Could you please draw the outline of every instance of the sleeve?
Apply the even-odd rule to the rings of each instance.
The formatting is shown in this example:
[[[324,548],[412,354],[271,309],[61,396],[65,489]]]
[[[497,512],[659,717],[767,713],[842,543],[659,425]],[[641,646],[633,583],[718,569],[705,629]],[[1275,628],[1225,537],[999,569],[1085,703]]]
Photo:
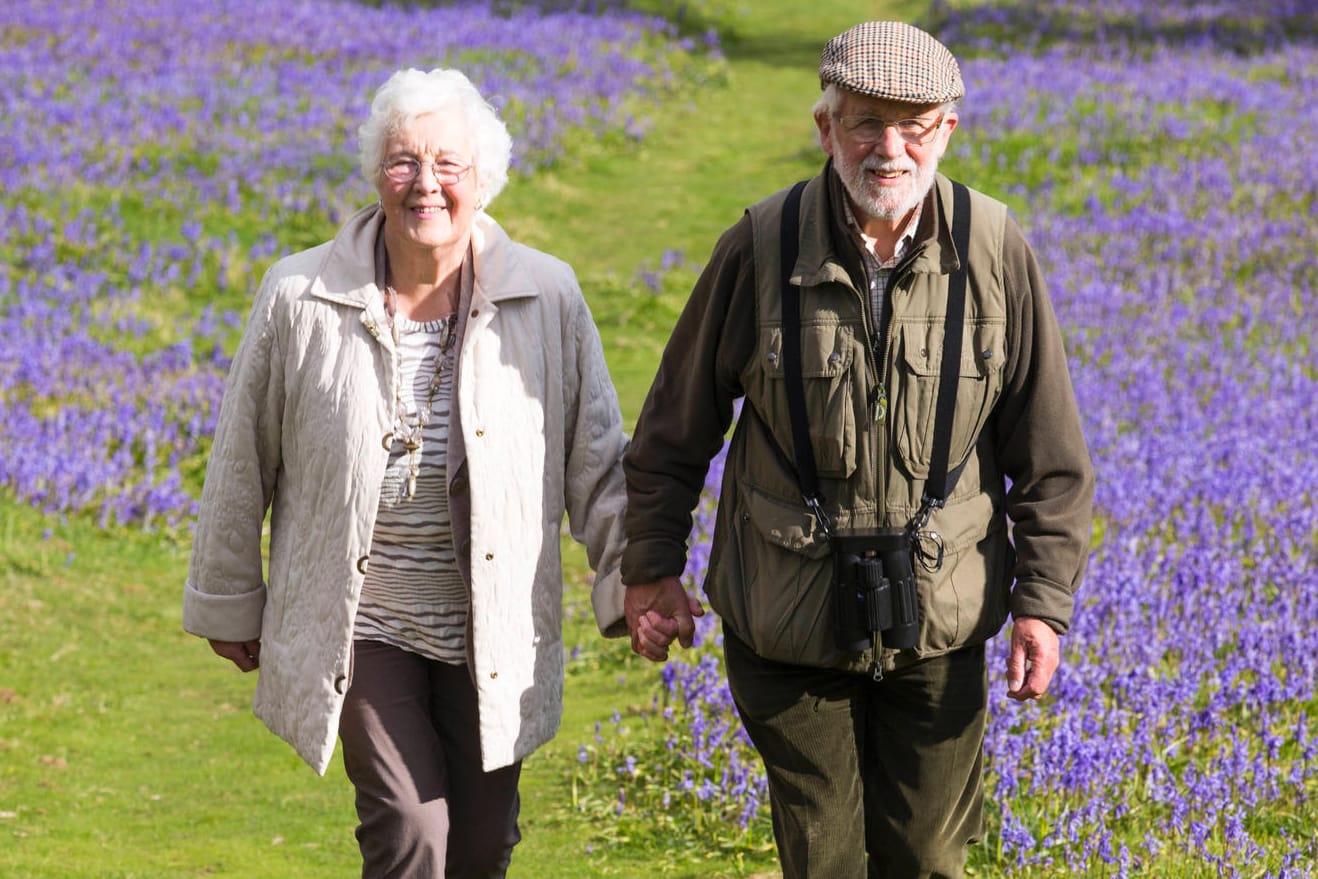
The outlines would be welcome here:
[[[569,530],[574,539],[586,546],[589,565],[596,573],[592,594],[592,605],[600,632],[609,638],[628,634],[623,612],[623,590],[619,571],[624,539],[625,484],[622,469],[622,456],[627,443],[616,392],[607,369],[601,339],[588,307],[574,279],[564,367],[578,384],[564,422],[566,459],[565,490]]]
[[[228,374],[204,483],[183,601],[183,627],[187,632],[211,639],[230,641],[259,639],[266,591],[263,573],[262,533],[281,463],[281,432],[284,392],[278,342],[272,319],[278,284],[271,271],[265,277]]]
[[[693,511],[703,488],[711,459],[720,449],[732,419],[736,399],[742,396],[741,374],[754,348],[756,327],[753,243],[750,216],[746,215],[720,238],[674,328],[638,420],[635,434],[623,461],[627,482],[627,547],[623,557],[622,573],[625,584],[644,584],[669,576],[680,576],[685,568]]]
[[[1017,558],[1010,607],[1013,617],[1041,617],[1062,635],[1068,630],[1074,607],[1074,595],[1080,585],[1089,557],[1095,478],[1070,377],[1062,334],[1037,261],[1014,220],[1008,219],[1004,243],[1004,280],[1008,294],[1010,358],[1004,396],[994,426],[995,452],[1010,483],[1006,501]]]

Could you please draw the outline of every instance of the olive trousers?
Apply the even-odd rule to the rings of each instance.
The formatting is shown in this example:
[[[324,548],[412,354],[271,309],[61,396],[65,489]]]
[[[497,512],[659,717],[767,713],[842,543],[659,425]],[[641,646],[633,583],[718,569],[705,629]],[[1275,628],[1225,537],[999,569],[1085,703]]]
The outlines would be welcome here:
[[[888,673],[878,683],[866,675],[766,661],[725,628],[724,645],[728,680],[739,714],[767,769],[774,834],[785,879],[949,879],[963,876],[968,846],[983,834],[982,748],[986,717],[987,677],[984,645],[967,648]]]
[[[437,662],[383,643],[355,640],[351,676],[339,728],[346,773],[355,788],[359,824],[356,833],[363,860],[362,879],[500,879],[506,875],[514,845],[521,839],[518,828],[520,763],[487,773],[481,770],[477,697],[467,666]]]

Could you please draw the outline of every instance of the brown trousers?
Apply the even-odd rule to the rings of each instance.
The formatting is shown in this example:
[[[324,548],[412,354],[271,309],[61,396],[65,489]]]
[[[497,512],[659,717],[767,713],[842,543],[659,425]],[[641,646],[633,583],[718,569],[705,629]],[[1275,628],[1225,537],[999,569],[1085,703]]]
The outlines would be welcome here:
[[[987,699],[986,653],[982,645],[918,663],[873,682],[868,676],[766,661],[725,629],[725,652],[729,684],[742,720],[767,769],[774,832],[785,879],[950,879],[963,876],[968,845],[983,836],[982,751]]]
[[[500,879],[506,875],[513,847],[521,839],[517,824],[520,763],[488,773],[481,770],[476,694],[467,668],[434,661],[388,645],[369,641],[355,641],[352,676],[339,726],[346,773],[356,790],[357,837],[363,860],[362,879]]]

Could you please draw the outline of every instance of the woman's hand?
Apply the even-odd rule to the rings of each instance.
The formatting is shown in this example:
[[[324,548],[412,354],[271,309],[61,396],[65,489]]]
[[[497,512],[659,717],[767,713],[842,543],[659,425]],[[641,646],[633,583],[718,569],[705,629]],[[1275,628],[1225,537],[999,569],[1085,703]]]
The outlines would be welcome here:
[[[250,672],[256,670],[259,666],[260,640],[240,642],[233,642],[208,639],[212,650],[218,655],[233,662],[242,672]]]

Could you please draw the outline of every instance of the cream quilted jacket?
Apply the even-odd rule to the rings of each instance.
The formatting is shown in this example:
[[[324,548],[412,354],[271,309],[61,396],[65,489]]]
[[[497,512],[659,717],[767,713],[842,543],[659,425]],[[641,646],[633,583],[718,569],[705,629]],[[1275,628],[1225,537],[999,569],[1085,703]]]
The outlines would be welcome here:
[[[394,358],[374,265],[374,243],[383,215],[373,206],[354,215],[332,241],[279,261],[265,276],[228,378],[203,492],[183,604],[183,628],[199,636],[227,641],[262,640],[254,712],[321,774],[334,751],[338,720],[350,676],[351,636],[388,454],[381,440],[389,430]],[[478,691],[483,766],[488,771],[522,759],[556,734],[562,711],[563,665],[560,533],[564,514],[597,573],[592,598],[599,629],[609,635],[625,634],[619,566],[625,493],[620,463],[626,440],[598,334],[570,266],[511,240],[496,222],[481,213],[474,228],[475,286],[464,308],[448,471],[455,540],[471,594],[468,666]],[[266,509],[271,510],[268,577],[263,575],[262,534]]]

